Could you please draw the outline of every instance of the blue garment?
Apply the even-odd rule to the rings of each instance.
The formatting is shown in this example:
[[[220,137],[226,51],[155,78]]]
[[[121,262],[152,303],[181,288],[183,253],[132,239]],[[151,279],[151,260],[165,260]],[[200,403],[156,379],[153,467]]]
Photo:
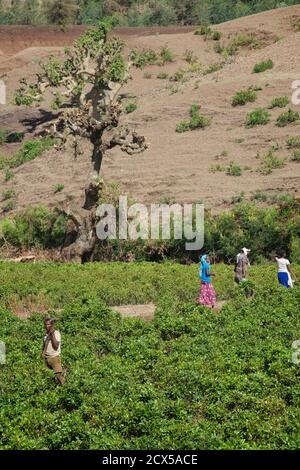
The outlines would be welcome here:
[[[206,270],[209,274],[210,272],[210,263],[206,261],[207,255],[203,255],[201,258],[200,271],[200,276],[202,281],[204,282],[211,283],[211,278],[210,274],[208,277],[206,274]]]
[[[288,273],[284,272],[278,272],[278,280],[280,284],[287,288],[289,288],[289,280]]]

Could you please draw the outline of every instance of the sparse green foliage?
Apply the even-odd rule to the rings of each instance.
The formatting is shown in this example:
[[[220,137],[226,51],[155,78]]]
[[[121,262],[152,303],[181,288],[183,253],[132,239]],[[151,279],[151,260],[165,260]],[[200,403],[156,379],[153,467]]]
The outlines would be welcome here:
[[[222,69],[223,67],[223,63],[214,63],[216,64],[212,64],[209,66],[203,71],[203,75],[205,75],[216,72]]]
[[[226,167],[226,174],[230,176],[241,176],[242,172],[241,167],[233,162],[232,160],[229,165],[229,166]]]
[[[276,123],[277,126],[279,127],[283,127],[291,123],[298,121],[300,118],[300,116],[298,112],[294,111],[291,109],[287,110],[289,111],[284,112],[278,116]]]
[[[256,190],[252,198],[253,199],[258,201],[265,202],[268,200],[268,197],[266,193],[261,190]]]
[[[280,107],[281,108],[286,107],[289,103],[289,98],[287,96],[283,96],[281,97],[277,97],[272,100],[270,108]]]
[[[254,69],[253,67],[253,72],[256,73],[260,73],[273,68],[274,65],[272,60],[270,58],[269,60],[263,61],[259,63],[255,64]]]
[[[144,78],[147,79],[151,79],[152,78],[152,74],[149,72],[145,72],[144,74]]]
[[[2,198],[4,201],[12,198],[15,197],[15,191],[12,189],[8,189],[3,192],[2,193]]]
[[[213,30],[211,34],[211,36],[212,40],[219,41],[221,38],[221,33],[219,31],[215,30]]]
[[[137,108],[137,104],[135,103],[128,103],[125,108],[125,110],[124,110],[126,114],[128,114],[134,112]]]
[[[300,162],[300,150],[295,150],[293,153],[292,157],[291,158],[292,161],[295,161]]]
[[[248,114],[246,118],[246,126],[248,127],[252,127],[258,125],[266,125],[270,120],[271,115],[270,114],[266,109],[262,108],[258,108],[256,109],[255,109],[249,113]]]
[[[197,62],[197,58],[192,50],[188,50],[188,49],[184,52],[183,57],[183,59],[190,64]]]
[[[286,142],[289,149],[290,148],[300,148],[300,136],[295,136],[297,137],[292,137],[288,138]]]
[[[200,106],[193,104],[191,107],[190,111],[190,115],[191,117],[190,121],[181,121],[176,127],[176,132],[182,133],[190,130],[194,130],[198,128],[204,128],[210,125],[212,119],[208,117],[201,114],[200,113]]]
[[[58,183],[53,186],[54,193],[62,192],[64,188],[64,184],[60,183]]]
[[[5,171],[4,178],[5,182],[6,182],[12,179],[14,175],[11,171],[10,169],[6,169]]]
[[[164,71],[160,72],[157,74],[157,78],[160,79],[167,79],[169,76],[170,75],[166,72],[162,72]]]
[[[259,170],[260,173],[266,175],[270,174],[275,169],[281,168],[284,166],[286,159],[284,158],[280,158],[274,155],[274,153],[271,148],[266,154],[262,156],[261,160],[261,164]]]
[[[257,97],[257,93],[251,88],[247,88],[249,89],[239,91],[233,96],[232,101],[232,106],[244,105],[248,102],[253,102],[255,101]]]
[[[16,205],[15,201],[11,200],[9,200],[4,204],[2,205],[2,209],[3,213],[6,213],[14,209],[15,209]]]
[[[56,140],[50,137],[48,137],[43,139],[31,141],[29,140],[24,143],[20,149],[16,154],[8,158],[4,158],[0,159],[0,170],[6,167],[11,168],[15,168],[27,162],[32,160],[39,156],[46,150],[51,148],[56,142]]]

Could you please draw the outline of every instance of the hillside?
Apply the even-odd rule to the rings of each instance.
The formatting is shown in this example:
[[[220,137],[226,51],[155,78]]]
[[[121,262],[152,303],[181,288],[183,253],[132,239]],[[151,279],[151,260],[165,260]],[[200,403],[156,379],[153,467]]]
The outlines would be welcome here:
[[[169,200],[180,202],[204,201],[207,206],[219,209],[229,206],[233,198],[244,192],[246,198],[251,198],[259,190],[271,195],[289,192],[299,194],[300,163],[291,159],[294,150],[287,148],[286,138],[300,135],[299,121],[280,128],[276,124],[277,117],[289,108],[300,113],[300,107],[290,103],[284,108],[269,109],[270,122],[250,128],[245,127],[246,114],[257,107],[268,108],[274,98],[286,96],[291,100],[292,82],[300,78],[299,53],[299,32],[295,26],[300,19],[300,5],[245,17],[213,27],[222,34],[220,44],[227,46],[235,38],[252,37],[250,44],[240,46],[236,54],[225,57],[215,51],[217,41],[193,34],[194,28],[160,28],[129,30],[122,29],[116,32],[126,40],[129,48],[158,50],[166,45],[173,52],[174,61],[163,66],[147,66],[143,69],[132,70],[132,79],[123,90],[124,103],[136,102],[137,110],[122,117],[122,123],[130,123],[146,138],[151,147],[143,154],[130,156],[116,149],[110,152],[102,166],[102,177],[107,181],[117,180],[122,184],[124,192],[129,192],[137,201],[151,203]],[[4,182],[4,172],[0,172],[2,192],[14,188],[16,195],[16,209],[40,202],[52,205],[67,198],[79,202],[86,182],[87,162],[73,159],[69,154],[52,150],[12,171],[15,176],[9,181]],[[38,68],[38,60],[46,58],[51,53],[63,55],[63,46],[68,45],[83,31],[82,27],[73,28],[65,35],[50,28],[37,28],[0,26],[0,75],[5,75],[10,100],[21,76],[33,77]],[[32,137],[42,123],[46,122],[50,115],[46,113],[47,102],[39,108],[16,107],[11,104],[0,108],[0,127],[26,131],[26,139]],[[178,122],[188,119],[191,104],[201,105],[201,112],[212,119],[210,127],[183,133],[174,132]],[[286,158],[282,168],[275,169],[269,174],[260,173],[262,157],[272,148],[275,157]],[[240,106],[232,106],[231,101],[235,93],[251,86],[259,88],[256,101]],[[260,73],[252,73],[254,65],[270,59],[274,62],[273,68]],[[161,71],[172,76],[181,69],[185,70],[183,80],[175,81],[157,78]],[[5,144],[0,147],[1,155],[12,155],[20,144]],[[192,51],[199,65],[193,67],[182,57],[187,50]],[[240,168],[241,176],[230,176],[230,161]],[[220,70],[207,74],[210,65],[221,63]],[[64,185],[64,191],[54,194],[53,187],[58,184]]]

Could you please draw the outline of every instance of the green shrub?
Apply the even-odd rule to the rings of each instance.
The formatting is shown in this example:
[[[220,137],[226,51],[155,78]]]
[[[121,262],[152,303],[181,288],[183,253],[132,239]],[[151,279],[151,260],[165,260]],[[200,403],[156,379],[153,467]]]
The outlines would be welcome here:
[[[219,31],[215,30],[213,30],[211,34],[211,38],[216,41],[219,41],[221,38],[221,33]]]
[[[136,50],[138,49],[133,49],[130,54],[130,59],[135,67],[143,69],[145,66],[149,65],[153,65],[157,63],[159,58],[158,54],[153,50],[151,49],[144,49],[141,51]]]
[[[257,93],[251,88],[247,88],[249,89],[239,91],[233,96],[232,101],[232,106],[244,105],[248,102],[254,102],[257,97]]]
[[[286,107],[289,103],[289,98],[287,96],[283,96],[281,97],[277,97],[272,100],[270,108],[280,107],[281,108]]]
[[[25,248],[35,247],[48,248],[61,246],[65,238],[66,224],[66,220],[64,216],[50,210],[42,205],[34,207],[28,207],[26,210],[15,215],[13,219],[1,221],[0,240],[0,246],[3,239],[15,246]],[[9,208],[10,211],[15,206]]]
[[[151,79],[152,78],[152,74],[148,72],[145,72],[144,74],[144,78],[147,79]]]
[[[265,193],[261,190],[256,190],[254,194],[252,199],[260,201],[265,202],[268,200],[268,197],[266,193]]]
[[[6,169],[5,171],[4,178],[5,182],[6,182],[12,179],[14,175],[9,169]]]
[[[159,56],[159,65],[165,65],[166,63],[170,63],[174,61],[174,55],[172,51],[166,46],[163,46],[160,51]]]
[[[56,139],[50,137],[46,137],[46,138],[38,140],[31,141],[31,140],[26,141],[22,146],[17,152],[16,154],[8,158],[0,159],[0,170],[6,167],[11,168],[15,168],[27,162],[32,160],[41,155],[45,151],[49,149],[56,144]]]
[[[195,35],[206,35],[206,36],[211,34],[212,32],[212,31],[209,25],[204,24],[202,25],[201,25],[199,29],[194,32]]]
[[[177,124],[176,128],[176,132],[181,133],[186,132],[190,130],[190,122],[188,121],[181,121]]]
[[[2,199],[5,200],[10,199],[14,197],[15,197],[15,191],[12,189],[8,189],[3,192],[2,193]]]
[[[125,108],[125,110],[124,110],[126,114],[128,114],[134,112],[137,108],[137,104],[135,103],[128,103]]]
[[[295,150],[293,153],[292,158],[291,156],[291,160],[295,161],[300,162],[300,150]]]
[[[211,165],[210,169],[208,170],[213,173],[219,172],[221,172],[225,171],[225,167],[223,165],[219,164],[214,164],[216,165]]]
[[[16,205],[15,201],[11,200],[8,201],[4,204],[2,206],[2,210],[5,214],[6,213],[14,209],[15,209]]]
[[[216,53],[221,54],[224,50],[224,49],[221,44],[222,43],[218,42],[216,43],[215,43],[213,48]]]
[[[239,34],[240,35],[236,35],[231,42],[230,45],[235,48],[246,46],[252,46],[252,47],[257,44],[257,42],[254,36]]]
[[[6,135],[5,140],[6,143],[17,143],[22,141],[24,137],[24,132],[16,131],[14,132],[10,132]]]
[[[242,171],[240,166],[236,164],[232,161],[226,169],[226,174],[230,176],[240,176],[242,175]]]
[[[262,108],[258,108],[254,110],[247,114],[246,121],[245,123],[247,127],[252,127],[258,125],[266,125],[270,120],[270,114],[266,109]]]
[[[209,66],[203,71],[203,75],[205,75],[216,72],[222,69],[223,67],[223,63],[214,63],[216,64],[212,64]]]
[[[259,63],[255,64],[254,69],[253,67],[253,72],[256,73],[260,73],[265,71],[269,69],[272,69],[274,65],[272,60],[270,58],[269,60],[263,61]]]
[[[53,186],[54,193],[57,193],[63,191],[64,187],[64,184],[60,183],[58,183]]]
[[[190,121],[182,121],[178,124],[176,128],[176,132],[185,132],[189,130],[194,130],[198,128],[204,128],[210,125],[212,119],[201,114],[200,113],[200,106],[193,104],[191,107],[190,111],[190,115],[191,117]]]
[[[167,75],[169,74],[165,72],[161,72],[157,74],[157,78],[160,79],[167,79],[169,75]]]
[[[261,165],[259,170],[261,174],[267,175],[271,173],[272,173],[273,169],[276,169],[281,168],[284,166],[286,159],[275,156],[272,150],[270,150],[262,157],[261,161]]]
[[[295,136],[297,137],[292,137],[288,138],[286,142],[289,149],[290,148],[300,148],[300,136]]]
[[[289,110],[280,114],[277,119],[276,124],[279,127],[283,127],[293,122],[295,122],[299,120],[300,118],[300,116],[298,112],[294,111],[291,109],[289,109]]]
[[[186,50],[183,55],[183,59],[190,64],[197,62],[197,58],[192,50]]]
[[[184,83],[182,82],[186,81],[186,71],[182,69],[178,69],[170,78],[170,81],[180,82]]]

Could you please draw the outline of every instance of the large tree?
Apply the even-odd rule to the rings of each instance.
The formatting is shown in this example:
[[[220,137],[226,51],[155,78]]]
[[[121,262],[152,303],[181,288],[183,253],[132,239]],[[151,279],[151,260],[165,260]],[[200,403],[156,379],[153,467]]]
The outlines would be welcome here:
[[[67,57],[63,61],[52,56],[41,68],[34,83],[29,83],[26,79],[22,79],[20,88],[16,94],[16,104],[25,104],[30,105],[41,100],[48,91],[53,92],[59,116],[47,124],[47,131],[57,138],[61,148],[73,153],[75,159],[85,153],[91,165],[87,170],[87,181],[83,206],[69,210],[66,214],[70,222],[62,255],[68,259],[74,259],[78,261],[86,261],[92,258],[96,242],[96,208],[101,188],[99,176],[102,161],[106,151],[118,145],[129,154],[141,152],[147,148],[144,137],[138,135],[127,127],[119,127],[119,120],[122,108],[119,98],[119,92],[129,77],[130,62],[126,61],[123,56],[124,43],[117,37],[107,37],[111,26],[103,21],[96,29],[91,29],[76,41],[73,47],[65,51]]]

